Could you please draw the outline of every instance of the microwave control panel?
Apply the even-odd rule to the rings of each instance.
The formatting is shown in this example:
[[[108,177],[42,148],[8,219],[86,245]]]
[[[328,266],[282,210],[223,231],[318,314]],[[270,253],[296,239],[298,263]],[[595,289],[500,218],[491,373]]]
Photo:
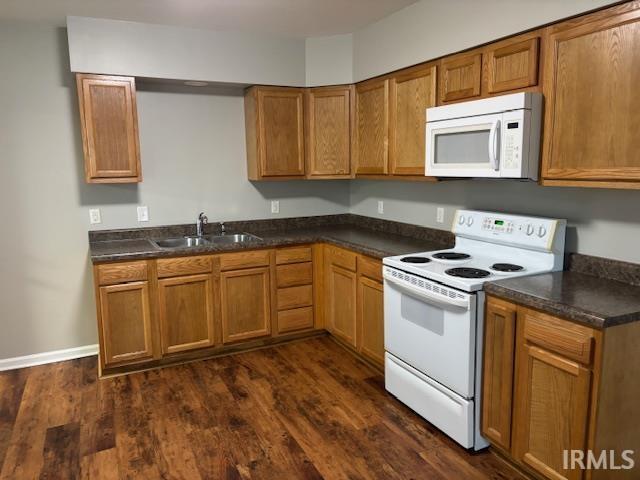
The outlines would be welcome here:
[[[522,173],[527,171],[528,162],[529,146],[528,138],[523,138],[525,129],[529,127],[529,122],[530,112],[527,110],[517,110],[503,113],[501,133],[501,141],[502,145],[500,162],[501,164],[501,171],[505,173],[507,177],[511,175],[515,177],[522,176]]]

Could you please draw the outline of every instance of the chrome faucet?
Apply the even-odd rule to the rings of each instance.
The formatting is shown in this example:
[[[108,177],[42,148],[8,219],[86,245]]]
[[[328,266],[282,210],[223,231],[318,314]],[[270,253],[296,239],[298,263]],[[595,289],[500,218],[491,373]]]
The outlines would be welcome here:
[[[220,222],[221,234],[221,235],[225,235],[226,231],[226,228],[224,222]]]
[[[208,224],[208,219],[204,212],[201,212],[198,217],[196,225],[196,235],[199,237],[203,236],[204,230],[204,225]]]

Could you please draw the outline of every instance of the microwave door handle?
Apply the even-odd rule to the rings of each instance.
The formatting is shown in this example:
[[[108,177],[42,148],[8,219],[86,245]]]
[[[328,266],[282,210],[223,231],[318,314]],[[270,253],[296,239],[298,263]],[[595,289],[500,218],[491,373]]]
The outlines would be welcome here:
[[[488,148],[490,164],[491,168],[495,171],[499,171],[499,160],[497,156],[497,144],[500,126],[500,120],[496,119],[492,125],[490,131],[488,143]]]
[[[468,299],[464,299],[444,298],[421,289],[407,285],[403,282],[400,282],[388,275],[384,274],[384,279],[391,284],[395,285],[398,289],[411,296],[420,300],[426,301],[428,303],[433,303],[445,306],[454,306],[463,308],[469,310],[469,303]]]

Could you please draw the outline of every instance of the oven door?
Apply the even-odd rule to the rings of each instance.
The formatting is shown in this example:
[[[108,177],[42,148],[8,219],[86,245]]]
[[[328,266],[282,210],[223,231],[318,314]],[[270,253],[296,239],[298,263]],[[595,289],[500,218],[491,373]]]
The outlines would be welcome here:
[[[384,266],[384,322],[385,350],[422,373],[467,399],[474,397],[476,329],[476,295],[460,291],[390,267]]]
[[[426,122],[426,161],[425,170],[427,176],[446,177],[500,177],[501,128],[502,114],[492,114],[438,121]]]

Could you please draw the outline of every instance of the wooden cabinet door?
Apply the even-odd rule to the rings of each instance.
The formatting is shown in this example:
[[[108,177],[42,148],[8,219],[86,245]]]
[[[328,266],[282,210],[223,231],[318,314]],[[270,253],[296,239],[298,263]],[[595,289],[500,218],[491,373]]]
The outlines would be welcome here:
[[[358,283],[357,311],[358,315],[358,349],[361,353],[380,365],[384,365],[384,316],[383,293],[383,284],[379,282],[363,276],[359,276]]]
[[[390,172],[395,175],[425,175],[425,138],[426,108],[436,106],[436,65],[431,65],[417,69],[411,69],[394,77],[390,81],[390,139],[389,148]]]
[[[328,267],[328,304],[327,306],[331,332],[353,347],[356,347],[356,310],[357,282],[356,273],[330,263]]]
[[[306,123],[305,128],[306,138],[307,176],[312,177],[349,177],[351,170],[351,136],[353,113],[353,86],[339,87],[313,88],[308,90],[306,98]]]
[[[221,273],[221,306],[223,342],[226,343],[268,335],[271,331],[270,296],[270,267],[261,267],[234,271],[225,271]]]
[[[568,21],[548,28],[546,46],[543,90],[546,95],[542,178],[560,180],[569,185],[639,188],[637,182],[640,178],[640,96],[637,89],[640,81],[640,10],[633,1],[593,15]]]
[[[389,80],[375,80],[356,85],[356,115],[357,143],[356,174],[379,174],[384,175],[388,173],[388,147],[389,113],[388,105],[389,101]]]
[[[482,403],[482,434],[493,443],[508,451],[511,444],[511,431],[513,384],[515,353],[516,305],[488,297],[486,309],[484,333],[484,356]]]
[[[138,133],[135,79],[131,77],[77,74],[76,78],[79,100],[80,116],[85,164],[85,178],[87,183],[133,183],[142,181]]]
[[[101,357],[105,366],[137,362],[153,358],[153,353],[149,289],[147,280],[123,284],[99,287],[99,316]]]
[[[214,345],[214,325],[212,281],[210,275],[206,274],[160,279],[158,285],[159,318],[161,330],[161,341],[163,354],[168,354],[210,346]]]
[[[513,454],[515,458],[538,472],[546,478],[576,480],[582,479],[584,471],[579,469],[567,470],[563,469],[563,451],[568,450],[585,450],[587,442],[588,411],[591,382],[591,371],[577,363],[538,347],[524,343],[518,343],[514,421]]]
[[[446,102],[471,98],[480,96],[481,90],[481,82],[482,54],[473,52],[453,56],[443,59],[440,64],[440,102]]]
[[[517,37],[500,42],[489,47],[485,54],[485,64],[487,80],[487,91],[491,94],[526,88],[538,84],[538,63],[539,35],[535,34],[530,38]]]
[[[304,161],[303,99],[303,90],[295,88],[258,88],[257,93],[259,137],[258,141],[261,175],[266,177],[279,176],[301,176],[305,174]]]

